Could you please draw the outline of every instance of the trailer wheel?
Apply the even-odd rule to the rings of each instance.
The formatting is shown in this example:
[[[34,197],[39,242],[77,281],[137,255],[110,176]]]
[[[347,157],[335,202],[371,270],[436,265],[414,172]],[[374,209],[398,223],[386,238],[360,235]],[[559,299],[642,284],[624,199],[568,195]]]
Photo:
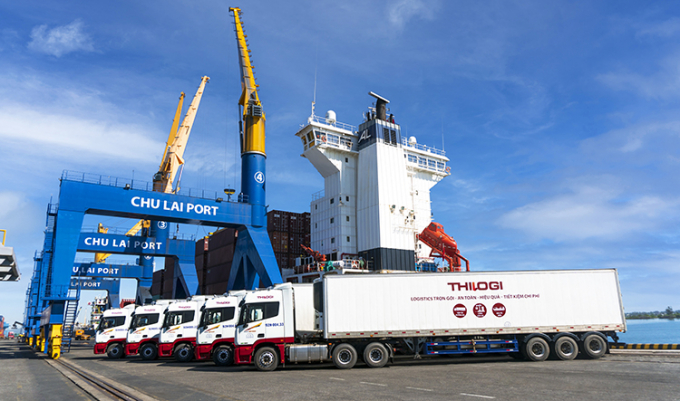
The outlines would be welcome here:
[[[262,347],[255,352],[254,359],[255,364],[258,370],[263,371],[271,371],[275,370],[278,366],[279,361],[278,354],[274,348],[270,347]]]
[[[525,351],[524,353],[527,359],[531,361],[543,361],[547,359],[550,353],[550,350],[547,342],[543,338],[539,337],[534,337],[529,339],[524,346]]]
[[[158,351],[156,347],[152,344],[146,344],[141,347],[141,348],[139,352],[140,355],[143,360],[153,360],[157,359],[158,355]]]
[[[177,362],[190,362],[193,358],[194,355],[192,347],[188,344],[181,344],[175,349],[174,356]]]
[[[363,354],[363,358],[366,365],[372,368],[379,368],[383,367],[387,364],[389,357],[388,351],[384,345],[378,342],[373,342],[368,345],[365,349]]]
[[[231,347],[226,345],[222,345],[215,349],[212,356],[213,362],[218,366],[229,366],[233,364],[233,351]]]
[[[337,368],[344,369],[350,369],[355,366],[358,358],[357,351],[352,345],[347,343],[343,343],[335,347],[332,354],[334,364]]]
[[[111,359],[119,359],[123,357],[124,351],[122,344],[118,343],[115,343],[108,346],[107,351],[107,356]]]
[[[599,335],[595,334],[591,334],[586,336],[582,344],[582,350],[587,357],[592,359],[596,359],[600,358],[604,356],[607,350],[607,344],[605,340]]]
[[[554,346],[554,352],[555,356],[561,360],[572,360],[576,358],[578,354],[578,345],[576,341],[572,338],[568,336],[562,336],[555,341]]]

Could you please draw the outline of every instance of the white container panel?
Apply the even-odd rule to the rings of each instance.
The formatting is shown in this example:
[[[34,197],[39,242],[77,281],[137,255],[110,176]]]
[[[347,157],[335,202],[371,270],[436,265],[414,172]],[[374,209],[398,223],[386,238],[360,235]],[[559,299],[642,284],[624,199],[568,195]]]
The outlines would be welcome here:
[[[616,270],[602,270],[574,270],[552,271],[456,273],[362,275],[358,276],[325,276],[325,333],[326,337],[360,336],[374,333],[411,336],[419,332],[423,335],[442,334],[446,331],[453,334],[506,333],[510,334],[557,329],[571,331],[592,330],[626,330]]]

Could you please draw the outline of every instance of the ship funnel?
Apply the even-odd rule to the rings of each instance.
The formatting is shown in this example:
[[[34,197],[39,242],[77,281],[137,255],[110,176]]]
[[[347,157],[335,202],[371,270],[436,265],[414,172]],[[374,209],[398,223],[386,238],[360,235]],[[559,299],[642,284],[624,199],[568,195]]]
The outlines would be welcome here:
[[[381,119],[379,120],[387,121],[386,105],[390,101],[386,99],[375,93],[371,91],[369,95],[374,97],[377,99],[376,102],[376,118]]]

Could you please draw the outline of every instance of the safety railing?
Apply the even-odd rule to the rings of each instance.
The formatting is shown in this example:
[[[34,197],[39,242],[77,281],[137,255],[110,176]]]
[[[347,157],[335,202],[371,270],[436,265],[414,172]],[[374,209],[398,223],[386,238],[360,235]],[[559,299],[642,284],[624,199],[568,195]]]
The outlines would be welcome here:
[[[325,190],[321,190],[317,192],[312,194],[312,201],[318,200],[321,199],[325,197]]]
[[[334,122],[329,122],[326,118],[319,116],[313,115],[309,118],[309,122],[313,121],[319,123],[331,126],[352,132],[356,132],[356,126],[336,121]]]
[[[416,143],[409,143],[408,139],[404,137],[402,139],[402,145],[404,146],[423,151],[442,156],[445,156],[445,151],[424,145],[423,145]]]
[[[446,166],[446,163],[442,162],[442,161],[417,154],[411,153],[407,151],[407,164],[413,165],[419,168],[428,170],[447,174],[450,173],[450,167]]]
[[[64,170],[61,179],[63,181],[72,181],[128,189],[147,191],[153,192],[153,182],[101,175]],[[182,188],[174,194],[178,195],[209,200],[215,200],[219,199],[226,202],[236,202],[220,191],[215,191],[202,189],[186,188]],[[247,203],[248,199],[246,195],[239,194],[237,202],[242,203]]]

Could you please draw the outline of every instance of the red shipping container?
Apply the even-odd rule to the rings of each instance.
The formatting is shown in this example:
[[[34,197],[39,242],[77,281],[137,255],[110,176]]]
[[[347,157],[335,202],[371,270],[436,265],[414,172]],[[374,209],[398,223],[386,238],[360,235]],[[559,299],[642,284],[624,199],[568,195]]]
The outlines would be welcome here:
[[[229,280],[229,278],[231,267],[231,262],[219,265],[209,268],[206,275],[206,281],[205,286],[210,285],[215,283]]]
[[[231,244],[220,248],[214,249],[209,251],[207,257],[207,267],[209,268],[226,263],[231,263],[233,258],[235,249],[235,245]]]

